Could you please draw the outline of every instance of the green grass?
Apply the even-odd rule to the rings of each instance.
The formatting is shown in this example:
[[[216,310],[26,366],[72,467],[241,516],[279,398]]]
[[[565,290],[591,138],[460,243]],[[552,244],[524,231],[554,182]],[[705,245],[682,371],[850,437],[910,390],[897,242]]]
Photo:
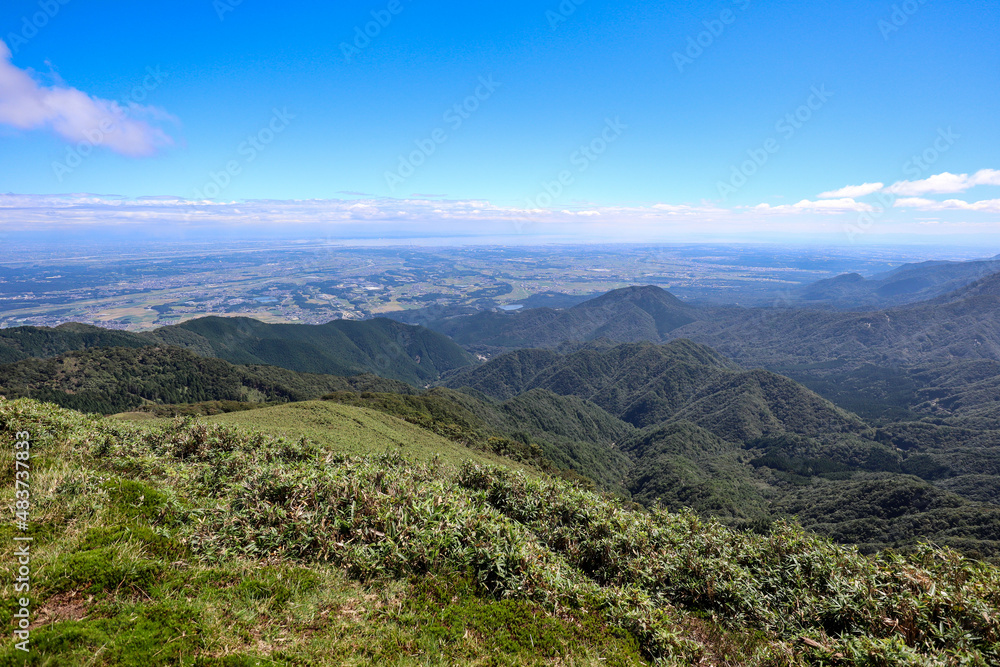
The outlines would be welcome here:
[[[326,451],[347,455],[368,455],[374,453],[395,453],[412,462],[430,463],[436,460],[443,465],[457,466],[468,460],[486,463],[501,463],[518,467],[515,463],[488,452],[477,451],[400,419],[372,409],[338,404],[327,401],[311,401],[277,406],[246,412],[238,412],[212,416],[205,419],[206,423],[251,428],[292,439],[306,438],[321,445]]]
[[[0,401],[0,447],[12,452],[15,431],[32,432],[32,652],[26,656],[7,642],[0,650],[0,665],[132,666],[479,665],[926,665],[992,665],[1000,661],[1000,569],[927,546],[914,555],[867,556],[783,524],[764,536],[734,531],[687,513],[646,512],[542,474],[529,475],[467,456],[457,469],[427,459],[434,447],[385,449],[350,456],[330,443],[345,440],[353,447],[408,432],[387,415],[326,403],[282,407],[281,422],[258,427],[320,429],[324,419],[334,426],[328,441],[289,439],[202,420],[140,424],[90,417],[28,400]],[[14,594],[10,576],[2,583],[0,622],[11,626]],[[14,562],[9,527],[0,543],[0,560]],[[349,417],[377,434],[366,441],[344,423]],[[216,416],[213,420],[266,414],[271,409]],[[3,479],[3,493],[13,498],[12,479]]]

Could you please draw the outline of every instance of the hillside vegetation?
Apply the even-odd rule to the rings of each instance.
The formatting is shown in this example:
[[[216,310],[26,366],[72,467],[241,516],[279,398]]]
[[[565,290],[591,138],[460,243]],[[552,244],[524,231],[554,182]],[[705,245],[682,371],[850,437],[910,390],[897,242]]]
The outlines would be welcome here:
[[[436,380],[440,374],[473,363],[474,358],[446,337],[423,327],[411,326],[386,319],[360,321],[338,320],[320,325],[268,324],[247,318],[205,317],[172,326],[163,327],[140,335],[163,344],[186,348],[202,356],[220,358],[235,364],[253,365],[268,364],[296,371],[344,376],[370,373],[420,386]]]
[[[149,345],[149,341],[129,332],[109,330],[94,326],[72,323],[68,323],[53,328],[28,326],[0,329],[0,365],[31,358],[45,358],[57,356],[72,351],[106,347],[143,347]]]
[[[317,398],[326,393],[339,390],[369,390],[408,393],[415,391],[407,384],[370,375],[362,375],[349,378],[296,372],[272,366],[237,366],[218,359],[200,357],[184,349],[160,346],[137,348],[95,348],[72,352],[45,359],[28,359],[0,366],[0,395],[36,398],[83,411],[107,414],[137,409],[149,405],[227,401],[256,403],[298,401]]]
[[[969,284],[1000,271],[1000,255],[990,260],[970,261],[928,261],[903,265],[887,272],[867,278],[857,274],[846,274],[827,279],[793,290],[790,300],[797,305],[807,306],[812,305],[848,310],[874,310],[938,298],[962,288]]]
[[[328,443],[279,439],[230,427],[186,421],[146,425],[89,417],[30,400],[0,401],[0,426],[6,450],[14,452],[15,431],[31,433],[32,651],[26,657],[8,642],[0,651],[0,665],[238,666],[465,664],[474,665],[890,665],[993,665],[1000,661],[1000,569],[927,546],[907,556],[887,552],[872,558],[781,523],[761,535],[734,531],[690,513],[646,512],[552,478],[467,461],[456,467],[432,461],[426,466],[391,453],[346,457]],[[7,578],[1,612],[8,627],[14,612],[12,581]],[[9,523],[4,558],[13,559]],[[13,498],[12,479],[4,479],[5,492]]]
[[[618,289],[563,310],[547,308],[532,308],[511,313],[487,312],[439,320],[428,325],[446,334],[460,344],[473,348],[490,347],[510,349],[524,347],[553,347],[565,341],[587,341],[605,338],[617,341],[660,341],[672,331],[696,320],[696,310],[658,287],[647,286]]]
[[[875,428],[787,378],[762,370],[741,370],[709,348],[682,339],[665,345],[640,344],[596,345],[565,353],[552,350],[519,350],[498,356],[483,365],[450,376],[448,384],[509,403],[520,400],[541,411],[540,391],[584,401],[633,429],[616,433],[611,446],[624,457],[622,482],[609,488],[623,491],[639,503],[676,509],[687,507],[735,526],[764,530],[773,520],[797,517],[807,528],[870,552],[887,547],[912,548],[922,539],[952,546],[978,557],[1000,558],[1000,510],[995,485],[977,486],[975,474],[1000,474],[1000,439],[997,432],[964,430],[928,423],[901,423]],[[535,423],[558,423],[565,410],[553,409]]]
[[[795,379],[839,406],[878,421],[914,420],[926,417],[945,418],[954,425],[993,429],[1000,424],[1000,408],[991,385],[969,386],[987,379],[973,365],[1000,361],[1000,273],[988,273],[1000,264],[993,262],[933,263],[909,266],[869,281],[859,276],[843,276],[813,287],[823,293],[814,301],[842,309],[853,303],[850,311],[810,308],[811,300],[792,298],[772,308],[708,307],[682,303],[660,287],[650,286],[618,289],[565,310],[528,309],[511,313],[483,313],[440,320],[429,325],[453,336],[466,347],[494,356],[518,348],[566,349],[568,343],[663,343],[685,338],[706,345],[745,368],[760,367]],[[865,300],[858,295],[870,287],[899,297]],[[661,316],[664,312],[677,314],[680,319]],[[871,282],[882,286],[859,287]],[[915,300],[919,294],[932,299]],[[916,289],[912,295],[904,287]]]
[[[184,348],[200,356],[215,358],[242,365],[270,365],[304,373],[346,376],[371,374],[416,385],[426,385],[445,372],[471,364],[475,359],[446,337],[423,327],[411,326],[384,319],[361,321],[334,321],[321,325],[274,325],[247,318],[204,317],[138,334],[78,324],[66,324],[55,327],[19,327],[0,330],[0,364],[35,358],[43,359],[95,348],[169,346]]]

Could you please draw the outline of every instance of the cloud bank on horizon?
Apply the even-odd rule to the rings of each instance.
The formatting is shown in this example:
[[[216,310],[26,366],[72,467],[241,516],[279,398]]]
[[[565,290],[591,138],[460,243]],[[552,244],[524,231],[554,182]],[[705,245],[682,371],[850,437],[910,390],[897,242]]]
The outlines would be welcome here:
[[[586,204],[548,209],[496,205],[486,200],[461,200],[427,195],[393,198],[353,193],[351,199],[213,201],[171,196],[127,197],[90,194],[46,195],[0,194],[0,231],[38,231],[46,229],[116,228],[141,227],[227,230],[234,234],[253,229],[352,239],[386,236],[425,238],[453,236],[573,237],[585,240],[662,238],[690,235],[692,228],[703,234],[740,234],[748,231],[824,235],[844,235],[852,242],[876,220],[895,211],[986,214],[978,218],[929,218],[890,220],[893,232],[915,234],[973,234],[996,233],[995,214],[1000,213],[1000,199],[964,200],[898,196],[902,194],[957,194],[979,186],[1000,186],[1000,170],[984,169],[971,174],[940,173],[918,181],[899,181],[888,186],[880,182],[846,186],[794,204],[723,207],[714,203],[613,206]]]
[[[11,49],[0,39],[0,124],[20,130],[49,129],[71,144],[82,143],[95,147],[104,147],[119,154],[130,157],[148,157],[173,144],[173,140],[165,131],[148,120],[170,118],[166,113],[153,107],[131,103],[126,108],[117,102],[99,98],[65,85],[43,86],[34,79],[30,73],[15,66],[12,62]]]

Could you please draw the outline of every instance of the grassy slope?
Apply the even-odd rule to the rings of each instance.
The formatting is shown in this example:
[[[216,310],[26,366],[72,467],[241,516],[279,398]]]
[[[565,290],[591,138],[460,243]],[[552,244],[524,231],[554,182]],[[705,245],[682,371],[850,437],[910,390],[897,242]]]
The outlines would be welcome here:
[[[784,525],[763,536],[734,532],[689,514],[645,513],[549,478],[531,479],[503,468],[466,465],[457,473],[445,467],[416,465],[398,457],[342,458],[324,444],[278,440],[222,426],[177,422],[165,427],[94,418],[25,400],[0,402],[0,433],[5,451],[12,451],[15,430],[32,433],[32,606],[37,615],[28,657],[8,644],[0,648],[0,665],[248,666],[466,664],[474,665],[597,664],[831,665],[995,665],[1000,657],[1000,570],[965,560],[953,552],[927,549],[913,556],[869,558]],[[14,595],[10,577],[3,582],[0,622],[10,623]],[[0,558],[12,563],[12,527],[7,524]],[[327,405],[328,415],[368,416],[368,412]],[[2,492],[13,498],[12,481],[5,477]]]
[[[369,408],[397,417],[463,445],[497,454],[569,479],[587,478],[606,490],[624,494],[621,482],[630,463],[613,445],[633,428],[593,405],[572,397],[560,397],[540,389],[502,404],[488,398],[437,387],[422,394],[402,396],[394,393],[356,392],[333,392],[322,399],[343,404]]]
[[[512,466],[518,465],[488,452],[475,451],[397,418],[372,409],[343,405],[327,401],[312,401],[270,407],[252,411],[228,413],[205,418],[208,423],[256,429],[274,435],[297,440],[304,437],[319,444],[329,451],[345,455],[363,455],[375,453],[387,453],[398,454],[413,462],[430,463],[436,458],[444,465],[456,466],[467,460],[488,463],[504,462]]]
[[[581,665],[645,665],[634,637],[611,626],[595,610],[567,610],[558,614],[529,599],[501,601],[484,594],[462,573],[447,577],[387,577],[364,581],[336,564],[214,554],[194,546],[190,529],[220,507],[212,494],[193,493],[181,479],[202,467],[207,448],[249,447],[274,463],[257,468],[266,479],[284,471],[290,461],[310,460],[310,466],[328,467],[330,455],[359,444],[331,437],[329,446],[299,443],[212,426],[150,420],[140,425],[117,419],[99,419],[24,400],[0,402],[0,438],[6,451],[13,451],[13,429],[27,429],[32,435],[32,614],[31,653],[24,655],[7,642],[0,649],[0,665],[127,666],[196,665],[200,667],[457,664],[486,665],[548,664],[563,655]],[[404,423],[367,410],[320,404],[325,421],[361,423],[408,447],[408,454],[428,459],[451,444]],[[15,597],[12,581],[3,582],[0,621],[9,626]],[[5,538],[0,558],[12,562],[12,529],[8,523],[0,528]],[[13,482],[5,476],[2,485],[4,495],[13,497]],[[279,421],[260,420],[265,431]],[[490,461],[469,451],[469,460]]]

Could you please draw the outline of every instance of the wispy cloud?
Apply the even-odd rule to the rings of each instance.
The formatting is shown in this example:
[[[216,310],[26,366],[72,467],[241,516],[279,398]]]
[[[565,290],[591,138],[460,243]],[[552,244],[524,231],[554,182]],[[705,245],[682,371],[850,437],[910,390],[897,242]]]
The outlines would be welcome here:
[[[140,118],[161,119],[167,115],[160,109],[136,104],[123,107],[117,102],[98,98],[76,89],[64,85],[42,86],[29,73],[15,66],[11,61],[12,55],[7,45],[0,40],[0,123],[22,130],[49,129],[68,141],[74,143],[83,142],[98,143],[117,153],[132,157],[143,157],[152,155],[162,148],[173,144],[173,140],[163,130]],[[93,141],[95,136],[101,136],[100,142]]]
[[[869,203],[858,202],[852,198],[846,197],[837,199],[822,199],[814,201],[806,199],[791,205],[784,205],[772,206],[766,203],[760,204],[751,210],[761,213],[773,212],[782,213],[801,213],[805,212],[824,213],[837,213],[868,212],[874,209]]]
[[[943,211],[952,210],[1000,213],[1000,199],[984,200],[975,202],[971,202],[955,199],[940,201],[923,198],[912,197],[898,199],[893,205],[898,208],[916,209],[926,211]]]
[[[954,174],[946,172],[932,176],[926,179],[914,181],[899,181],[886,188],[885,191],[896,195],[908,197],[916,197],[929,194],[951,194],[963,192],[979,185],[987,185],[1000,186],[1000,170],[983,169],[973,174]]]
[[[1000,200],[973,202],[912,197],[869,203],[849,197],[800,201],[793,204],[722,207],[707,201],[693,204],[651,203],[643,205],[609,206],[583,202],[560,209],[526,208],[496,204],[486,200],[396,198],[365,196],[338,199],[217,201],[188,199],[174,196],[127,197],[86,193],[58,195],[0,194],[0,233],[21,232],[49,233],[60,230],[144,232],[161,233],[171,229],[251,237],[261,234],[291,238],[382,239],[401,238],[489,238],[548,239],[570,242],[591,240],[628,242],[721,235],[731,238],[755,238],[762,234],[840,234],[843,220],[853,221],[892,206],[897,215],[885,220],[886,232],[951,234],[989,227],[999,234],[994,215],[1000,211]],[[920,225],[917,211],[941,215],[940,225]]]
[[[884,184],[880,182],[876,183],[867,183],[860,185],[852,186],[848,186],[835,190],[822,193],[817,197],[820,199],[827,199],[856,198],[865,196],[876,193],[884,188]]]

